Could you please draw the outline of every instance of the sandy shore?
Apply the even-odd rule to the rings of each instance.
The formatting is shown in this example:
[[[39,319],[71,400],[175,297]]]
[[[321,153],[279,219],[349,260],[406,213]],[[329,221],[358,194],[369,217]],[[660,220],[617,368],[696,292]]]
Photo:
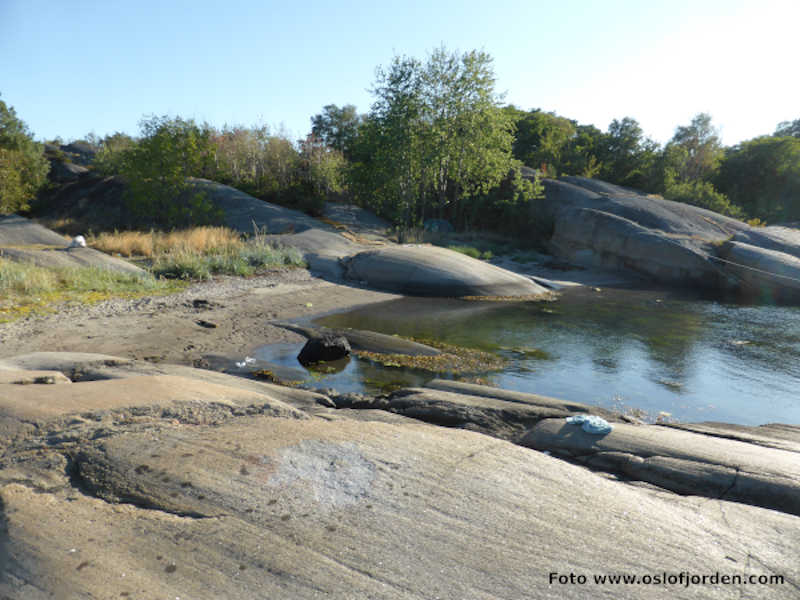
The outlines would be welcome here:
[[[299,335],[269,324],[274,319],[295,319],[397,298],[396,295],[340,285],[316,278],[303,268],[273,272],[254,278],[219,277],[211,281],[194,284],[179,294],[126,300],[113,300],[91,305],[64,305],[54,315],[28,318],[0,325],[0,358],[38,351],[74,351],[100,353],[135,359],[191,365],[207,353],[244,356],[255,347],[269,343],[302,340]]]

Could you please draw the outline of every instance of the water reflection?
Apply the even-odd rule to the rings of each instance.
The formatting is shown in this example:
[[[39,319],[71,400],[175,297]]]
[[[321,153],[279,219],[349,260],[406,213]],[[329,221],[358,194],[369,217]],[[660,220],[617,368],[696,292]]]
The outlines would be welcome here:
[[[681,421],[715,420],[746,424],[773,422],[800,423],[800,399],[794,391],[800,382],[800,310],[792,307],[737,306],[673,293],[612,290],[595,291],[585,289],[569,291],[554,303],[490,303],[414,298],[396,300],[318,319],[317,323],[333,327],[350,327],[444,342],[498,352],[510,360],[509,368],[488,378],[499,386],[615,408],[621,403],[655,414],[665,410]],[[431,375],[381,367],[354,359],[338,374],[317,377],[318,384],[339,389],[375,392],[394,386],[423,384]],[[278,351],[265,349],[260,357],[269,360],[281,359]],[[294,359],[299,347],[284,363],[298,366]]]

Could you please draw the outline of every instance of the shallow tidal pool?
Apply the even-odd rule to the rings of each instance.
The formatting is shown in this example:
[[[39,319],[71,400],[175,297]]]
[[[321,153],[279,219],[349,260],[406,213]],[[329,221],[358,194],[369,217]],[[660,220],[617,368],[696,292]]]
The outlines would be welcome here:
[[[338,328],[351,327],[481,349],[496,353],[508,360],[504,371],[477,375],[491,385],[591,404],[640,415],[650,422],[658,418],[685,422],[718,421],[750,425],[775,422],[800,424],[800,308],[743,305],[689,295],[685,293],[581,288],[564,292],[555,302],[494,303],[436,299],[406,298],[316,318],[312,324]],[[352,391],[374,393],[400,387],[422,384],[436,376],[426,372],[380,366],[354,357],[334,366],[336,373],[306,372],[306,381],[313,387],[331,387],[340,392]],[[295,358],[302,344],[279,344],[260,348],[255,357],[302,370]]]

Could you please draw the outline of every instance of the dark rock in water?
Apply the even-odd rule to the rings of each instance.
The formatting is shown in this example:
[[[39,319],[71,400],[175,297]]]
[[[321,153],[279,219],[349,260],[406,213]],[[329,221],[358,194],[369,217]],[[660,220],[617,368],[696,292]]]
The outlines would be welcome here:
[[[273,325],[293,331],[310,339],[327,335],[341,336],[347,339],[352,349],[382,354],[402,354],[412,356],[437,356],[442,352],[433,347],[396,336],[370,331],[346,328],[340,329],[333,329],[322,327],[312,328],[287,322],[272,322]]]
[[[299,362],[305,366],[317,363],[337,360],[345,357],[349,355],[351,350],[350,345],[346,338],[342,336],[330,335],[324,335],[309,339],[297,357]]]

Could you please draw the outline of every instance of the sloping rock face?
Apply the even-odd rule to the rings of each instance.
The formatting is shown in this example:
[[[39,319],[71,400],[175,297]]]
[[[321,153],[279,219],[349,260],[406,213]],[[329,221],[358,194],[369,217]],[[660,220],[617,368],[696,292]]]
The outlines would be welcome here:
[[[58,183],[62,183],[70,181],[74,181],[86,175],[90,172],[86,167],[73,163],[50,159],[51,168],[48,174],[50,180]]]
[[[792,254],[731,240],[720,247],[719,255],[726,260],[724,267],[727,272],[735,275],[741,288],[754,298],[766,302],[800,300],[800,259],[793,254],[800,254],[800,246],[791,249]]]
[[[357,254],[346,262],[345,277],[382,290],[412,295],[450,297],[477,296],[547,296],[548,290],[525,277],[447,249],[432,246],[405,245],[385,247]]]
[[[748,230],[739,232],[734,235],[731,241],[748,244],[769,250],[781,252],[795,257],[800,259],[800,230],[788,227],[778,226],[752,228]]]
[[[711,211],[603,182],[581,177],[565,177],[558,180],[544,180],[546,198],[535,205],[540,217],[552,222],[554,228],[549,247],[558,256],[576,264],[633,271],[661,283],[736,291],[750,299],[766,302],[800,302],[800,230],[783,227],[754,227]]]
[[[119,258],[113,257],[91,248],[77,247],[69,247],[70,241],[61,235],[18,215],[0,216],[0,257],[20,262],[27,262],[47,268],[96,267],[131,274],[145,274],[142,269]]]
[[[575,264],[628,270],[666,284],[738,291],[749,298],[769,302],[796,302],[800,300],[800,230],[783,227],[754,228],[737,220],[700,208],[599,181],[578,177],[567,177],[557,180],[544,180],[546,198],[536,202],[537,216],[553,223],[553,232],[549,244],[553,253]]]
[[[559,180],[544,180],[546,195],[542,209],[554,225],[550,246],[557,255],[572,262],[585,265],[628,269],[665,283],[719,288],[727,278],[720,267],[711,260],[715,253],[715,246],[738,232],[750,230],[748,225],[710,211],[602,182],[578,177],[566,177]]]
[[[800,516],[800,446],[790,450],[769,449],[747,442],[699,435],[692,431],[682,431],[666,427],[619,424],[606,436],[589,435],[560,419],[547,419],[537,424],[519,441],[521,445],[565,455],[591,467],[616,473],[677,492],[731,500],[765,507]]]
[[[39,246],[68,247],[69,239],[26,218],[13,214],[5,216],[0,216],[0,247],[29,246]]]
[[[91,170],[87,168],[96,156],[98,149],[85,142],[75,142],[67,145],[61,145],[45,144],[45,156],[50,162],[50,169],[48,176],[51,181],[58,183],[62,183],[76,180],[89,174]]]
[[[515,599],[611,597],[616,598],[796,598],[800,587],[800,517],[717,499],[678,496],[651,487],[628,485],[542,453],[488,435],[378,416],[381,411],[324,410],[313,415],[289,406],[272,396],[273,385],[250,391],[141,374],[156,367],[107,356],[36,354],[4,361],[5,365],[107,370],[126,377],[61,385],[7,386],[0,389],[6,411],[21,388],[29,395],[5,421],[14,433],[0,438],[0,596],[16,600],[112,598],[280,598]],[[782,582],[682,583],[680,574],[691,576],[783,577]],[[527,399],[553,410],[572,408],[553,400],[511,394],[508,401],[524,408]],[[638,578],[634,584],[596,583],[595,576],[626,574]],[[77,405],[80,389],[86,399],[114,399],[113,406]],[[487,389],[460,388],[485,395],[472,397],[473,405],[489,397]],[[653,576],[673,575],[674,582],[653,584]],[[59,407],[59,389],[67,390],[72,399]],[[38,395],[35,414],[25,407]],[[213,373],[219,381],[236,379]]]
[[[209,180],[192,177],[190,181],[195,190],[207,193],[211,201],[225,212],[225,225],[235,230],[247,233],[252,233],[255,226],[264,229],[266,233],[298,233],[312,228],[325,229],[329,228],[319,221],[299,211],[269,203],[254,197],[235,188]]]

